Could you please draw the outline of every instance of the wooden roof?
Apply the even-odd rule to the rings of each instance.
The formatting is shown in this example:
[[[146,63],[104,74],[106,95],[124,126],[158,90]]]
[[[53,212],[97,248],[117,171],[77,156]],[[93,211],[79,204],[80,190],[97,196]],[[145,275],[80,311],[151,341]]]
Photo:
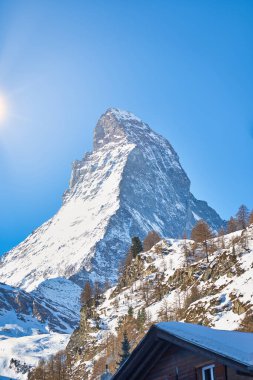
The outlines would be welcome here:
[[[174,345],[181,347],[195,353],[202,355],[211,360],[217,361],[234,369],[241,372],[253,375],[253,366],[235,360],[235,358],[224,355],[220,352],[216,352],[200,345],[196,342],[192,341],[188,341],[177,336],[176,336],[164,328],[159,324],[152,326],[144,337],[132,353],[128,359],[114,375],[111,380],[144,380],[151,369],[158,362],[160,358],[165,352],[167,350]],[[253,342],[253,333],[252,335],[252,344]]]

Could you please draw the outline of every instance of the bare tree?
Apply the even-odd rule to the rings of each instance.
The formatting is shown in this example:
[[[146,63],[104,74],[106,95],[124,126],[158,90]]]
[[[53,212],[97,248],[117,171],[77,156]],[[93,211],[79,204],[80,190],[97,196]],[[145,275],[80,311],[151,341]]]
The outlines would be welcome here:
[[[208,251],[208,245],[207,241],[211,238],[213,237],[212,231],[211,230],[207,223],[203,220],[199,220],[195,226],[192,230],[191,236],[192,240],[193,240],[198,243],[202,243],[205,249],[206,256],[207,262],[209,262]]]
[[[90,307],[92,303],[92,300],[93,294],[91,285],[89,281],[87,281],[81,293],[80,300],[82,306],[86,305],[84,306]]]
[[[168,321],[172,320],[172,317],[173,313],[169,305],[169,302],[165,299],[164,299],[160,308],[158,314],[159,321]]]
[[[164,277],[162,274],[157,274],[155,283],[154,284],[154,293],[155,299],[161,301],[164,295],[164,291],[165,292],[163,283]]]
[[[236,219],[234,218],[232,216],[228,222],[227,229],[228,233],[230,233],[234,232],[238,230],[238,224]]]
[[[218,237],[224,236],[226,233],[225,229],[223,228],[221,228],[218,232]]]
[[[151,231],[150,231],[146,237],[143,242],[143,250],[144,252],[148,251],[157,243],[161,240],[161,238],[159,234],[153,230]]]
[[[143,281],[143,282],[140,289],[142,299],[144,300],[145,304],[145,306],[149,306],[150,296],[150,285],[148,281]]]
[[[249,225],[253,224],[253,211],[251,211],[249,218]]]
[[[237,220],[239,228],[241,229],[245,229],[247,227],[248,223],[249,216],[249,212],[248,208],[244,205],[241,205],[236,215]]]

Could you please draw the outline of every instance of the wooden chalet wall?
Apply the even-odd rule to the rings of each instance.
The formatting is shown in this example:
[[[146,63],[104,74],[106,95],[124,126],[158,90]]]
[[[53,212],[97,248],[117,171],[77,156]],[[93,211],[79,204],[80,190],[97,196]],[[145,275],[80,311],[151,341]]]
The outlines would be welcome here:
[[[247,376],[239,375],[238,375],[234,369],[230,368],[228,368],[227,371],[228,376],[228,380],[248,380],[253,379],[253,376],[245,375]]]
[[[226,370],[225,366],[216,362],[208,360],[206,357],[192,353],[192,352],[185,349],[179,347],[173,346],[166,351],[160,358],[151,370],[145,379],[146,380],[171,380],[175,379],[182,380],[202,380],[202,368],[211,364],[215,364],[215,380],[249,380],[249,377],[245,377],[237,374],[233,369],[228,368],[226,374]],[[178,377],[177,379],[176,368],[178,368]]]

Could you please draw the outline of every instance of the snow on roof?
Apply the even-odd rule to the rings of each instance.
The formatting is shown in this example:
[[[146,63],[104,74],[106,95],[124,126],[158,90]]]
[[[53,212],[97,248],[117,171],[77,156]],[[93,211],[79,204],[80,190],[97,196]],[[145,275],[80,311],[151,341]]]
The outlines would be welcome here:
[[[235,331],[231,331],[219,330],[204,326],[180,322],[162,322],[155,325],[160,329],[167,332],[172,335],[193,344],[234,360],[252,367],[253,364],[253,333],[247,333]]]

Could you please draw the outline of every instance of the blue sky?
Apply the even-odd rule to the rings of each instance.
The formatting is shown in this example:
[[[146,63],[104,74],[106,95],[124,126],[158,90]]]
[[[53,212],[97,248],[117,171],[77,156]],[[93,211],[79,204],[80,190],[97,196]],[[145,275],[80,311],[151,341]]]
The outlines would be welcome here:
[[[245,0],[232,1],[130,0],[100,1],[0,0],[0,92],[8,101],[9,115],[6,121],[0,124],[0,252],[6,251],[26,237],[30,232],[54,214],[60,206],[62,194],[67,187],[73,160],[81,158],[86,151],[91,150],[93,130],[98,118],[108,107],[113,106],[131,111],[139,116],[156,131],[164,135],[172,144],[180,156],[182,164],[192,182],[192,191],[196,197],[206,200],[224,219],[235,213],[240,204],[244,203],[253,208],[253,106],[253,2]]]

